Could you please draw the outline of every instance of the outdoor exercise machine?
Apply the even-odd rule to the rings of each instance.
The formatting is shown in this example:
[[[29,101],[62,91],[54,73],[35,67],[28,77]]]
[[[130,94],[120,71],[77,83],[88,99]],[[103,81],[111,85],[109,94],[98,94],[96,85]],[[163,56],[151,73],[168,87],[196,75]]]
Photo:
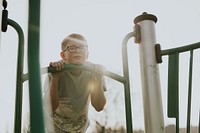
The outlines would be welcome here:
[[[171,117],[176,118],[176,132],[179,133],[179,121],[178,80],[178,57],[179,53],[189,51],[191,55],[190,62],[189,81],[188,108],[187,131],[189,133],[190,125],[191,96],[192,67],[193,53],[194,49],[200,48],[200,42],[183,47],[165,50],[161,50],[160,45],[156,43],[155,30],[155,24],[157,21],[157,17],[151,14],[144,13],[138,16],[134,20],[134,30],[125,36],[122,43],[123,74],[123,76],[121,76],[112,72],[105,70],[102,74],[115,80],[123,84],[124,86],[126,121],[126,127],[127,133],[133,132],[133,126],[131,104],[129,73],[127,51],[127,44],[130,38],[134,37],[135,43],[139,43],[140,56],[141,76],[142,84],[143,100],[145,124],[145,131],[148,133],[164,133],[164,124],[162,103],[160,83],[159,70],[158,63],[162,63],[162,56],[169,55],[169,59],[168,102],[168,116]],[[8,18],[8,13],[6,9],[8,3],[4,0],[2,2],[4,7],[2,15],[2,31],[6,32],[8,24],[16,30],[19,39],[18,44],[17,74],[16,89],[15,114],[14,133],[21,133],[22,103],[22,97],[23,83],[29,79],[30,112],[30,120],[31,132],[36,133],[45,133],[44,126],[41,87],[41,74],[56,72],[56,70],[51,67],[41,68],[39,60],[39,48],[40,44],[39,40],[40,36],[40,0],[29,0],[28,34],[28,73],[24,74],[24,36],[23,31],[20,26],[15,21]],[[69,64],[64,66],[64,70],[75,69],[82,69],[88,71],[95,72],[92,67],[82,65],[78,66]]]

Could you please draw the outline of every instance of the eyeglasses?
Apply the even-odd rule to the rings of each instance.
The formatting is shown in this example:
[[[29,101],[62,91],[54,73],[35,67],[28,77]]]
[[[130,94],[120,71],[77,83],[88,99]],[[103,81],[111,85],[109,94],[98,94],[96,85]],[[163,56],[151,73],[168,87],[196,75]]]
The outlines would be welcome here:
[[[64,53],[67,49],[70,53],[75,53],[77,50],[78,48],[80,52],[86,52],[88,50],[88,46],[84,45],[81,45],[77,47],[75,46],[67,46],[63,51]]]

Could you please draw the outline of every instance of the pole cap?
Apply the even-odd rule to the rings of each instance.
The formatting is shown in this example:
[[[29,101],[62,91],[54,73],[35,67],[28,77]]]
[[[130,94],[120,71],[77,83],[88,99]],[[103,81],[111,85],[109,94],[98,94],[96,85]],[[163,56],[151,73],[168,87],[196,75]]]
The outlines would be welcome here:
[[[143,14],[138,16],[134,19],[134,24],[136,24],[141,21],[146,20],[151,20],[155,22],[156,24],[157,20],[157,17],[156,16],[151,14],[147,14],[146,12],[143,12]]]

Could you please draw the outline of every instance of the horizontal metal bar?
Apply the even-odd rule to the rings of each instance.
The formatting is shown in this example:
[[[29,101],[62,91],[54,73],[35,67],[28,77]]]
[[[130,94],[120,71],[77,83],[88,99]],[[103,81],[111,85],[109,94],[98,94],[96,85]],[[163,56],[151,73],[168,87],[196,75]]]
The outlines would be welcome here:
[[[184,46],[170,49],[162,50],[161,53],[162,56],[171,54],[184,52],[196,49],[200,48],[200,42],[195,43]]]
[[[61,70],[60,71],[66,70],[77,69],[81,69],[87,71],[96,72],[94,68],[94,67],[86,65],[77,65],[69,64],[65,64],[63,69]],[[127,81],[128,80],[123,77],[119,75],[114,73],[107,70],[105,70],[101,73],[104,75],[120,82],[124,84],[127,82]],[[51,73],[58,72],[59,72],[59,70],[55,70],[57,69],[53,67],[43,67],[45,68],[41,68],[41,74]],[[23,74],[22,76],[22,80],[23,82],[29,79],[28,72],[27,74]]]

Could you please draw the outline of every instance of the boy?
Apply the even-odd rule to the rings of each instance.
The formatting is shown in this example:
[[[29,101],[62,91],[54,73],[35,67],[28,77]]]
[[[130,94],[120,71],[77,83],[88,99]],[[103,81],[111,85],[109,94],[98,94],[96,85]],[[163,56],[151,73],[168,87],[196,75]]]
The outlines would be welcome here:
[[[75,69],[77,70],[71,70],[54,73],[49,74],[48,89],[47,93],[44,96],[44,98],[49,100],[51,113],[47,117],[53,122],[52,126],[47,126],[47,132],[64,133],[84,133],[89,125],[88,114],[88,107],[90,100],[92,106],[98,111],[102,111],[106,103],[106,99],[104,94],[105,86],[104,79],[101,73],[103,69],[101,65],[95,65],[91,63],[87,62],[88,54],[88,47],[86,39],[82,35],[78,34],[71,34],[62,41],[61,47],[62,51],[60,53],[62,60],[57,62],[51,62],[50,66],[54,67],[58,70],[61,70],[64,66],[64,64],[70,64],[81,65],[81,64],[94,66],[96,73]],[[48,111],[47,106],[47,102],[43,104],[45,111]]]

